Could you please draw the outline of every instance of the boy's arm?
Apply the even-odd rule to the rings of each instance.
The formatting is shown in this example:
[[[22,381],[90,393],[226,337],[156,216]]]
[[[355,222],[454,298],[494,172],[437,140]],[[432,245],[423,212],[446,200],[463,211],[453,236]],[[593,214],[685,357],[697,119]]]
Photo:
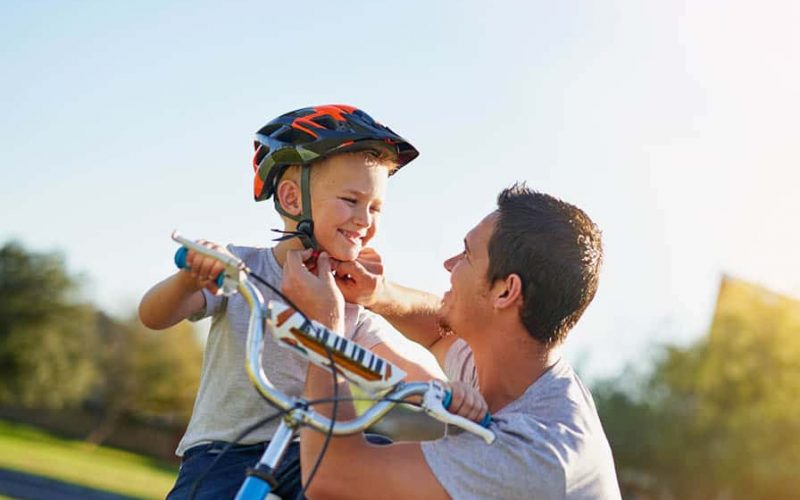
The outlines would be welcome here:
[[[410,359],[396,350],[389,344],[384,342],[371,347],[370,351],[403,370],[406,374],[405,381],[426,381],[435,378],[442,378],[441,374],[431,370],[428,366],[413,359]]]
[[[205,299],[201,291],[202,286],[198,287],[196,281],[188,272],[178,272],[155,285],[143,296],[139,306],[139,316],[141,321],[146,327],[156,330],[167,329],[202,309],[205,305]]]
[[[187,254],[186,259],[187,268],[153,286],[143,297],[139,306],[139,317],[143,324],[149,328],[158,330],[170,327],[200,311],[207,305],[201,290],[206,287],[214,294],[217,290],[215,279],[224,269],[224,264],[215,259],[190,250]],[[228,250],[217,244],[203,240],[198,240],[200,244],[218,251],[232,255]]]

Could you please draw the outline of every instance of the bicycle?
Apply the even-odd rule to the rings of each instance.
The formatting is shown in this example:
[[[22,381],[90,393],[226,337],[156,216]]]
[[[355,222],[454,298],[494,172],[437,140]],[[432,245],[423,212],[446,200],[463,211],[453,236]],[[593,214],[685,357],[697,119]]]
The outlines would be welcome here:
[[[186,268],[186,256],[189,249],[224,263],[225,269],[215,280],[223,295],[241,294],[250,308],[245,367],[249,378],[259,392],[279,412],[265,420],[282,417],[278,428],[258,463],[250,469],[237,495],[236,500],[279,499],[271,492],[276,484],[273,473],[302,425],[326,434],[326,441],[304,487],[304,492],[310,484],[331,436],[361,433],[381,420],[398,403],[416,405],[429,416],[446,425],[453,425],[479,436],[490,445],[496,436],[487,428],[492,418],[488,414],[480,424],[447,412],[451,395],[440,381],[406,383],[402,381],[405,374],[402,370],[364,348],[308,318],[276,289],[251,272],[239,258],[210,249],[184,237],[174,231],[171,238],[182,245],[175,255],[175,263],[180,268]],[[312,401],[286,395],[273,386],[266,374],[261,362],[266,326],[279,344],[332,373],[335,388],[338,374],[361,389],[375,404],[351,421],[339,421],[335,419],[338,393],[334,390],[334,397],[323,401]],[[262,295],[249,277],[257,279],[286,300],[286,304],[275,301],[265,302]],[[327,418],[310,407],[319,403],[333,403],[333,417]],[[421,396],[421,403],[410,403],[406,399],[412,396]]]

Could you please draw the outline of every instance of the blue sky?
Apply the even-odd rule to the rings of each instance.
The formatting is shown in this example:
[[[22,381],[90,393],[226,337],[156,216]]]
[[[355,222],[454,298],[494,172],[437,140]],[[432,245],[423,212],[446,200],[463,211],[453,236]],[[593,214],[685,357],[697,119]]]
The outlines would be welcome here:
[[[0,24],[0,92],[5,96],[0,121],[0,241],[16,238],[34,250],[61,250],[71,270],[84,276],[86,298],[119,315],[130,314],[146,287],[172,271],[170,231],[177,227],[190,237],[266,245],[279,221],[268,204],[252,202],[251,138],[255,130],[278,114],[312,104],[345,103],[359,106],[412,141],[423,154],[392,180],[377,246],[386,260],[389,276],[409,285],[441,293],[449,286],[441,261],[458,251],[464,234],[491,209],[498,191],[518,179],[583,207],[605,231],[606,263],[598,297],[568,341],[567,355],[593,375],[613,374],[629,362],[646,361],[648,349],[661,342],[690,342],[707,328],[720,275],[726,272],[786,293],[800,294],[798,164],[800,9],[794,2],[705,1],[701,2],[400,2],[280,2],[6,2]]]

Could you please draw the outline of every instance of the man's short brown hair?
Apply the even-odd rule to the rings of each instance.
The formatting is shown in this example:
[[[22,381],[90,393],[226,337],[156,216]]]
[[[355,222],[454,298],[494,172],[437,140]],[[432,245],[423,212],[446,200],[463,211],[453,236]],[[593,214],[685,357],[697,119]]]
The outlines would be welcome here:
[[[517,183],[501,192],[498,198],[498,218],[489,243],[489,259],[488,278],[490,283],[516,273],[521,279],[523,288],[523,306],[520,312],[521,321],[532,336],[547,346],[555,345],[563,341],[569,331],[579,319],[596,293],[602,256],[601,232],[588,216],[580,209],[551,196],[531,190],[524,184]]]

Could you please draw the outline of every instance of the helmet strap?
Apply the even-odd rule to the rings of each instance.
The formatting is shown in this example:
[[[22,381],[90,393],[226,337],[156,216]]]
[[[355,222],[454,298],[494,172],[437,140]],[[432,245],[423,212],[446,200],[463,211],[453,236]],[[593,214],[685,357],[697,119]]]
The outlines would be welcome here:
[[[277,193],[274,197],[274,204],[277,211],[281,214],[297,222],[296,231],[287,232],[281,231],[286,236],[276,239],[276,241],[282,241],[289,238],[298,237],[306,248],[319,249],[313,234],[314,225],[311,215],[310,178],[310,173],[311,167],[306,164],[302,165],[300,182],[302,202],[302,211],[300,215],[291,214],[282,207],[278,198]]]

